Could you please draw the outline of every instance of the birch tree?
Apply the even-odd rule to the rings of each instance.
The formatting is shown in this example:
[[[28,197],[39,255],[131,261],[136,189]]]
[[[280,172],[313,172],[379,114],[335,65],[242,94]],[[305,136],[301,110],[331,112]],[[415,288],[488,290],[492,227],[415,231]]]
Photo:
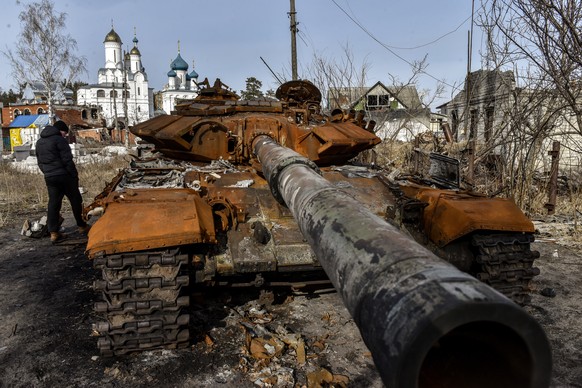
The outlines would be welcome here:
[[[3,53],[10,62],[12,69],[12,74],[18,83],[29,83],[40,82],[44,88],[43,92],[47,101],[49,117],[53,120],[53,116],[55,93],[59,93],[61,82],[68,86],[80,74],[86,71],[86,59],[75,54],[77,47],[77,41],[66,33],[66,13],[58,12],[54,7],[54,3],[49,0],[40,1],[23,5],[23,9],[19,15],[21,26],[21,35],[13,48],[7,47]]]

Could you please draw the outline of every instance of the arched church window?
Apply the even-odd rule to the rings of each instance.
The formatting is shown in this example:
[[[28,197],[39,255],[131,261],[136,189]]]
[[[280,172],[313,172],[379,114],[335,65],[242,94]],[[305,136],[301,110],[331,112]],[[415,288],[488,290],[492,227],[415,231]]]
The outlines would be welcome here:
[[[105,97],[105,91],[103,90],[97,90],[97,97]]]
[[[44,114],[45,112],[46,111],[42,108],[38,108],[37,110],[37,114]]]
[[[14,117],[20,116],[22,114],[20,110],[18,109],[16,109],[13,111]]]
[[[26,108],[24,111],[24,115],[31,115],[31,113],[30,109]]]

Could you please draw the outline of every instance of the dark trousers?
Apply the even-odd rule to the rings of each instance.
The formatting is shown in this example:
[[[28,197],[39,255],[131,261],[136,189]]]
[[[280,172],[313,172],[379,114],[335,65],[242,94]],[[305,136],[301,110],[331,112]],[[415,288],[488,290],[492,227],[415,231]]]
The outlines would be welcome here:
[[[57,232],[59,228],[59,220],[63,197],[66,196],[70,202],[77,226],[85,226],[86,224],[82,216],[82,197],[78,187],[78,180],[68,175],[59,175],[55,176],[45,177],[45,181],[47,186],[49,196],[47,220],[47,227],[49,232]]]

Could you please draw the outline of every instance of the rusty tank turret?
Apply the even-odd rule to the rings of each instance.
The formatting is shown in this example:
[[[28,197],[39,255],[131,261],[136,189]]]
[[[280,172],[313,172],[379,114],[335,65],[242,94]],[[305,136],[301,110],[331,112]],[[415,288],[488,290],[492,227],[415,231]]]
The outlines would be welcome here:
[[[86,210],[102,209],[102,214],[91,229],[86,252],[103,277],[94,286],[104,297],[95,307],[105,320],[94,327],[101,334],[97,344],[104,355],[122,354],[143,349],[187,346],[189,341],[186,287],[298,285],[333,283],[356,322],[387,387],[436,386],[548,386],[551,367],[550,347],[541,326],[514,302],[526,303],[530,279],[539,272],[532,265],[538,254],[530,250],[534,230],[532,224],[510,200],[484,198],[468,192],[397,177],[376,166],[350,165],[350,159],[381,142],[363,116],[334,112],[330,117],[321,113],[321,92],[309,81],[291,81],[280,86],[274,99],[242,101],[219,81],[205,87],[195,100],[180,102],[171,115],[158,116],[134,127],[131,132],[153,146],[157,157],[139,158],[117,176]]]

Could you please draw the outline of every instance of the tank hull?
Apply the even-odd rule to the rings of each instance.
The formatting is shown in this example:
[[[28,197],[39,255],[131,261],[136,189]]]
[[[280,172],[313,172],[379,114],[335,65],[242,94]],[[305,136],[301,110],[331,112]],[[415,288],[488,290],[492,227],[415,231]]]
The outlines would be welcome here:
[[[354,318],[387,386],[422,386],[437,381],[443,386],[494,385],[543,387],[549,381],[551,357],[547,340],[539,325],[509,298],[524,304],[535,269],[532,264],[537,255],[529,250],[534,235],[531,223],[510,201],[492,201],[471,193],[417,186],[377,166],[353,166],[346,162],[380,141],[360,115],[338,114],[327,117],[320,112],[321,94],[306,81],[294,81],[278,90],[279,101],[241,101],[220,86],[203,91],[196,100],[178,105],[176,115],[158,117],[136,126],[131,132],[155,146],[156,157],[137,159],[113,181],[88,209],[102,208],[102,214],[89,233],[87,254],[102,275],[95,285],[103,300],[95,305],[104,320],[94,327],[100,335],[98,346],[105,356],[159,347],[187,346],[189,291],[211,286],[294,286],[333,284]],[[504,222],[493,210],[513,217],[513,223]]]

